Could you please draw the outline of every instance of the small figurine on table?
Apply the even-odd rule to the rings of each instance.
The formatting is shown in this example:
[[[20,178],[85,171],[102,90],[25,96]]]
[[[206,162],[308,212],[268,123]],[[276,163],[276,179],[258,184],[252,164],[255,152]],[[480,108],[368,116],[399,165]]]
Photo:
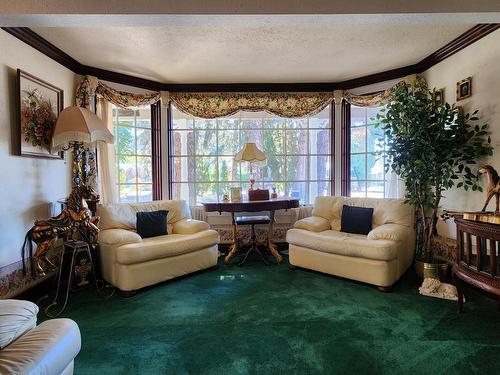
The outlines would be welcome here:
[[[272,188],[271,199],[275,199],[279,196],[278,195],[276,191],[276,187],[274,185]]]

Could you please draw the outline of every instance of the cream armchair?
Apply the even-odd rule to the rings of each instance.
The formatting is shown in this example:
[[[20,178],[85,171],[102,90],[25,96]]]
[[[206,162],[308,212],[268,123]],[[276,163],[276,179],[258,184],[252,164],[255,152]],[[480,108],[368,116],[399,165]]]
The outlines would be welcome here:
[[[45,321],[37,326],[37,318],[38,308],[34,303],[27,301],[10,299],[12,300],[0,300],[0,374],[22,374],[69,375],[73,374],[74,360],[81,348],[81,338],[79,329],[76,323],[69,319],[54,319]]]
[[[318,197],[311,216],[296,222],[293,229],[287,231],[287,240],[289,244],[289,261],[292,266],[297,266],[372,284],[378,286],[380,290],[387,291],[396,282],[412,263],[415,244],[414,211],[412,207],[406,204],[402,200],[390,199],[360,198],[330,197]],[[374,208],[372,224],[373,229],[366,235],[345,233],[340,231],[342,209],[343,205],[370,207]]]
[[[208,223],[190,219],[190,211],[185,201],[181,200],[167,200],[144,203],[128,204],[98,205],[97,214],[101,217],[99,238],[101,263],[103,278],[123,291],[132,292],[141,288],[217,265],[219,236],[217,232],[210,229]],[[142,239],[136,232],[136,213],[140,211],[155,211],[158,210],[168,210],[167,225],[167,235]]]

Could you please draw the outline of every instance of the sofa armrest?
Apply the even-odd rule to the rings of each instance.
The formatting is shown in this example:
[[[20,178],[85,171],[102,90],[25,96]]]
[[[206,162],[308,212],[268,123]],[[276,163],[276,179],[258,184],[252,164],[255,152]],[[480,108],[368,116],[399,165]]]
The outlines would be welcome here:
[[[314,232],[319,232],[331,229],[330,223],[327,219],[317,216],[311,216],[306,218],[299,220],[294,224],[294,228],[301,229]]]
[[[409,228],[398,224],[383,224],[373,229],[368,233],[367,238],[371,240],[376,240],[380,239],[387,240],[401,241],[405,239],[408,235]]]
[[[192,219],[183,219],[178,221],[173,224],[173,234],[192,234],[200,232],[206,230],[210,229],[209,224],[203,221],[196,220]]]
[[[81,340],[80,331],[77,324],[71,319],[53,319],[45,321],[20,337],[5,348],[0,351],[0,374],[61,374],[75,358],[81,349]]]
[[[120,246],[126,244],[141,242],[142,238],[135,232],[129,230],[123,229],[107,229],[99,231],[99,242],[105,245],[114,246]]]

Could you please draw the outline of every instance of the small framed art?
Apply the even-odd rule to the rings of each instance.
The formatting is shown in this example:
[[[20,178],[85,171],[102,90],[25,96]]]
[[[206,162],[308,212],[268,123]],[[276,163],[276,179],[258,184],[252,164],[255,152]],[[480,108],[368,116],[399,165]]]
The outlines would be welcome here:
[[[435,91],[434,101],[436,105],[442,105],[444,102],[444,88],[442,88],[440,89]]]
[[[472,77],[469,77],[457,82],[456,95],[456,100],[459,101],[469,97],[472,95]]]
[[[231,202],[241,202],[242,200],[242,191],[241,187],[232,187],[231,190]]]
[[[17,126],[18,128],[18,154],[22,156],[61,159],[63,158],[63,153],[51,153],[50,148],[53,132],[57,118],[63,107],[63,90],[19,69],[17,70],[18,116]]]

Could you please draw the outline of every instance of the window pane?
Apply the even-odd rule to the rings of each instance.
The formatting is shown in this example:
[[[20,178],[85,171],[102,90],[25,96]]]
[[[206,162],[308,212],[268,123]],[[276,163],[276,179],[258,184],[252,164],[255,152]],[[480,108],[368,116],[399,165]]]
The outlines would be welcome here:
[[[241,129],[246,129],[250,130],[262,128],[262,120],[258,118],[248,118],[242,117],[241,120]]]
[[[218,157],[219,169],[219,181],[239,181],[239,164],[234,161],[234,157]]]
[[[151,183],[152,181],[152,158],[150,157],[146,157],[138,156],[137,159],[137,178],[139,183]]]
[[[263,122],[263,127],[267,129],[283,129],[285,126],[285,119],[279,118],[265,118]]]
[[[191,131],[174,131],[172,134],[172,155],[193,155],[195,151],[194,148],[194,133]]]
[[[127,127],[118,127],[118,139],[116,145],[116,154],[135,154],[135,129]]]
[[[368,181],[367,184],[367,197],[378,198],[384,198],[384,181]]]
[[[324,155],[322,156],[312,156],[309,158],[310,162],[310,180],[328,180],[330,177],[330,155]]]
[[[218,140],[218,155],[229,155],[234,157],[235,154],[240,151],[239,146],[239,130],[219,130],[217,134]]]
[[[194,125],[195,129],[215,129],[216,127],[216,121],[213,119],[205,119],[197,118],[195,119],[194,120]]]
[[[365,197],[366,195],[366,181],[351,181],[351,196],[354,197]]]
[[[223,118],[218,120],[218,125],[219,129],[231,129],[235,130],[238,129],[238,124],[239,120],[237,116],[232,116],[234,117],[227,118]]]
[[[366,124],[366,111],[364,107],[361,107],[351,106],[351,126],[361,126]]]
[[[195,157],[172,157],[172,177],[173,181],[180,182],[187,182],[191,180],[194,180],[195,176]]]
[[[119,183],[137,183],[136,168],[136,156],[118,156],[118,173]]]
[[[260,169],[262,179],[266,181],[283,181],[286,179],[285,174],[285,157],[277,155],[268,154],[266,165],[262,166]]]
[[[291,129],[307,128],[307,119],[305,118],[295,118],[291,119],[287,119],[285,124],[286,128]]]
[[[380,110],[380,108],[376,107],[368,107],[367,110],[367,122],[370,124],[378,123],[378,121],[376,117]]]
[[[358,155],[352,155],[351,158],[351,180],[365,180],[366,178],[366,167],[365,160],[366,156],[365,154],[362,154]]]
[[[197,195],[196,198],[196,202],[214,202],[218,201],[217,190],[217,184],[215,183],[197,183],[196,186],[196,191]]]
[[[326,196],[330,195],[330,182],[328,181],[320,181],[316,182],[311,182],[309,185],[309,201],[310,203],[314,203],[316,197],[319,196]]]
[[[137,201],[137,185],[133,184],[125,185],[120,184],[119,187],[119,201],[125,203],[132,203]]]
[[[291,156],[286,158],[287,174],[287,180],[307,180],[307,156]]]
[[[217,157],[196,157],[196,182],[202,182],[217,181],[217,176],[216,174],[217,170]]]
[[[152,185],[150,184],[142,184],[138,185],[138,201],[141,202],[153,201],[152,192]]]
[[[182,112],[178,111],[173,111],[173,121],[172,126],[174,130],[179,129],[192,129],[194,124],[194,120],[187,115],[184,115]]]
[[[309,128],[318,128],[329,129],[330,127],[330,113],[331,107],[327,106],[319,113],[313,116],[309,119]]]
[[[294,198],[299,198],[302,203],[306,202],[307,192],[306,190],[308,183],[304,182],[288,182],[287,184],[288,196]]]
[[[267,157],[274,154],[284,154],[284,138],[285,132],[282,130],[264,130],[263,133],[263,141],[259,146],[260,148]],[[243,139],[242,142],[246,142]]]
[[[306,155],[308,153],[307,146],[307,135],[308,131],[304,129],[305,130],[296,129],[298,130],[287,130],[285,135],[286,143],[286,150],[287,154],[302,154]]]
[[[368,137],[367,142],[367,151],[370,152],[374,152],[379,151],[383,149],[383,143],[384,133],[382,129],[380,128],[374,128],[376,127],[372,125],[367,127],[367,133]]]
[[[137,143],[137,154],[142,155],[150,155],[152,154],[151,145],[151,130],[149,129],[137,129],[136,133]]]
[[[213,155],[217,154],[217,134],[215,130],[209,130],[205,131],[195,131],[196,145],[196,155]]]
[[[365,127],[361,127],[359,128],[353,128],[351,131],[351,153],[358,153],[365,152],[366,150],[366,129]]]
[[[309,154],[323,154],[327,155],[330,154],[330,134],[329,130],[309,130]]]
[[[368,174],[367,179],[370,180],[379,180],[383,181],[385,179],[384,172],[384,166],[383,159],[380,157],[374,154],[367,154],[367,165],[368,171],[367,169]]]

